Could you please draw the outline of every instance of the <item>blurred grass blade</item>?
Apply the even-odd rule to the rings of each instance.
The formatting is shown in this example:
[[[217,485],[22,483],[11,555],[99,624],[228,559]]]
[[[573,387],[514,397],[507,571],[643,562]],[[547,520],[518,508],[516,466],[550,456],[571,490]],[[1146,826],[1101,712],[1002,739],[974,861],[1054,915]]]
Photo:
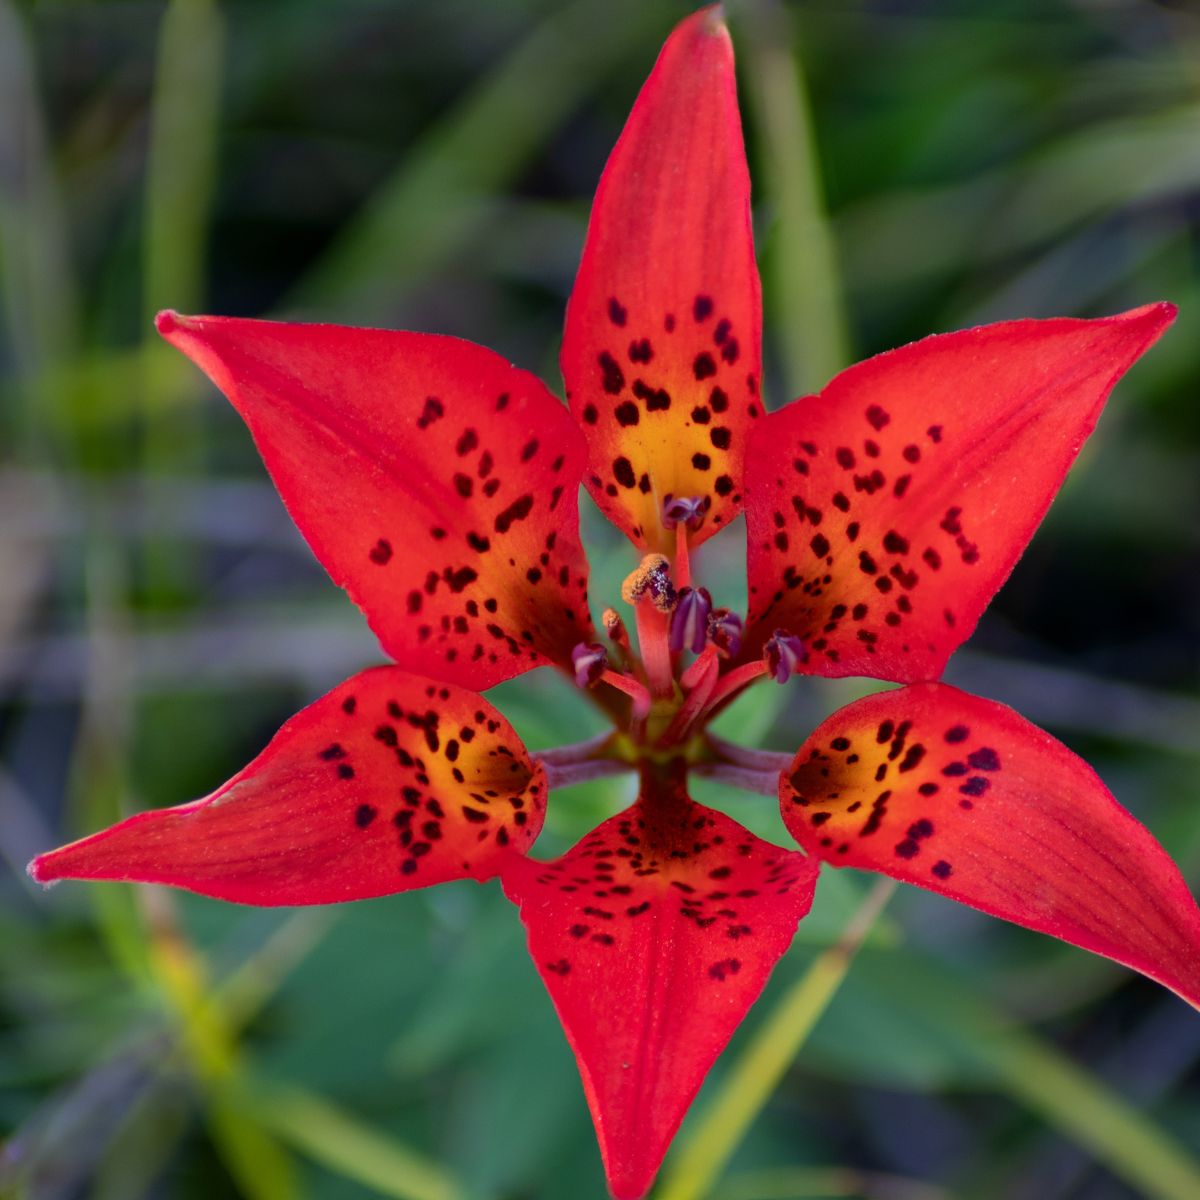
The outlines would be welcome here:
[[[798,1200],[802,1198],[867,1197],[879,1200],[952,1200],[950,1193],[944,1188],[918,1180],[894,1175],[840,1167],[820,1168],[788,1167],[740,1173],[732,1177],[712,1194],[714,1200]]]
[[[146,173],[146,204],[144,258],[144,318],[148,326],[157,310],[170,306],[193,312],[202,305],[206,237],[213,194],[224,41],[222,18],[212,0],[171,0],[163,15],[159,34]]]
[[[246,1098],[245,1077],[240,1064],[237,1043],[207,985],[204,962],[187,941],[174,917],[174,899],[167,890],[146,888],[140,892],[148,910],[148,923],[153,930],[152,962],[161,994],[178,1021],[187,1058],[202,1092],[205,1116],[213,1142],[223,1163],[249,1200],[292,1200],[299,1195],[288,1156],[267,1131]]]
[[[890,965],[876,973],[881,985],[885,979],[889,1002],[903,1009],[909,1019],[937,1029],[940,1036],[954,1043],[954,1049],[986,1070],[1000,1088],[1044,1118],[1052,1126],[1090,1152],[1095,1159],[1151,1200],[1193,1200],[1200,1195],[1200,1160],[1094,1075],[1075,1065],[1044,1039],[1026,1030],[992,1006],[988,1000],[928,958],[909,956],[910,969],[902,969],[893,955]]]
[[[76,330],[76,295],[70,264],[65,220],[47,148],[33,57],[21,16],[8,0],[0,0],[0,296],[3,302],[5,357],[11,356],[17,375],[27,381],[29,389],[8,412],[16,415],[7,430],[13,445],[23,445],[27,453],[39,441],[41,423],[53,409],[54,395],[35,388],[34,380],[47,367],[63,363],[73,350]]]
[[[847,924],[839,941],[821,953],[767,1015],[734,1063],[703,1114],[688,1130],[677,1152],[670,1158],[658,1200],[698,1200],[710,1192],[745,1133],[761,1111],[847,975],[860,946],[897,888],[893,880],[879,879]]]
[[[466,1192],[446,1170],[314,1094],[296,1087],[271,1085],[259,1089],[254,1110],[259,1121],[313,1159],[349,1179],[397,1200],[462,1200]]]
[[[336,309],[341,317],[377,314],[416,282],[428,277],[468,238],[496,195],[504,190],[614,65],[639,53],[666,27],[667,18],[658,5],[638,0],[579,0],[551,15],[429,131],[419,143],[405,150],[401,165],[300,282],[285,307]]]
[[[848,274],[863,291],[886,287],[912,287],[912,282],[994,263],[1124,209],[1193,193],[1200,187],[1200,108],[1193,104],[1139,116],[1091,124],[1016,164],[976,174],[950,185],[917,190],[888,190],[879,199],[862,203],[839,218],[838,229],[846,253]]]
[[[224,40],[222,20],[213,0],[170,0],[160,24],[146,173],[143,279],[143,327],[146,341],[158,341],[153,326],[154,313],[165,306],[193,312],[203,309],[206,236],[214,187]],[[197,468],[204,460],[203,413],[190,404],[183,412],[162,413],[163,398],[199,393],[201,380],[181,356],[143,356],[144,437],[141,456],[147,471],[162,474]],[[171,542],[151,542],[146,548],[147,589],[151,596],[186,594],[195,565],[188,552]]]
[[[817,391],[850,361],[843,289],[834,237],[827,215],[803,68],[796,50],[791,20],[777,0],[742,0],[733,7],[751,102],[759,133],[759,162],[773,219],[763,252],[767,280],[768,330],[776,329],[789,398]]]

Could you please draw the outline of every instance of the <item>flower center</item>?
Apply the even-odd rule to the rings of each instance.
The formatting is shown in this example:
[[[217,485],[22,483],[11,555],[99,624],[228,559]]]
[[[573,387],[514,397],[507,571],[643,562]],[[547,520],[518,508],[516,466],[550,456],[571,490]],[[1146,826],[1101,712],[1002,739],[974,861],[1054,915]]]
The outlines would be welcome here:
[[[698,743],[706,722],[755,680],[767,674],[782,684],[807,661],[807,650],[800,638],[779,630],[765,644],[761,657],[740,662],[744,631],[743,617],[727,608],[715,607],[710,592],[692,581],[688,534],[704,513],[702,499],[668,497],[663,510],[663,526],[676,532],[675,557],[648,553],[622,584],[622,600],[633,609],[636,644],[619,612],[609,607],[601,617],[606,641],[577,644],[572,654],[576,684],[582,688],[614,688],[629,698],[623,741],[630,757],[642,762],[683,754]]]

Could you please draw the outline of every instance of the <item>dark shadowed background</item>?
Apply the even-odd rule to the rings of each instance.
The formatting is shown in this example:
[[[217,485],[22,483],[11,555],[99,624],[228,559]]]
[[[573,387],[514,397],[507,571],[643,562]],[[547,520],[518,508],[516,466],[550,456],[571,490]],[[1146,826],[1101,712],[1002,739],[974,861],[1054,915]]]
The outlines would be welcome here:
[[[665,0],[81,3],[0,1],[0,909],[0,1186],[31,1200],[300,1200],[579,1200],[604,1194],[599,1160],[573,1062],[499,888],[468,883],[335,909],[256,911],[153,889],[65,884],[43,894],[22,873],[31,855],[136,810],[202,796],[243,765],[291,712],[379,655],[359,613],[324,577],[285,514],[234,411],[151,331],[156,308],[317,319],[455,333],[489,345],[558,386],[556,344],[596,179],[662,39],[689,6]],[[740,3],[728,6],[739,59],[764,274],[771,406],[818,386],[845,363],[930,332],[1016,316],[1098,315],[1165,298],[1181,306],[1179,322],[1121,386],[1055,508],[948,678],[1018,708],[1081,752],[1180,862],[1194,889],[1200,879],[1200,241],[1200,9],[1189,1],[1043,0]],[[1200,1016],[1163,990],[1111,964],[910,889],[900,894],[724,1174],[690,1194],[730,1200],[826,1196],[1056,1200],[1200,1196]],[[827,872],[812,917],[697,1102],[696,1117],[720,1097],[747,1038],[852,913],[864,881]],[[742,740],[794,749],[826,711],[871,688],[865,681],[801,681],[748,698],[725,719]],[[579,739],[597,727],[592,713],[547,671],[494,696],[532,747]],[[539,853],[563,849],[627,797],[621,783],[556,794]],[[600,606],[633,560],[584,501]],[[786,836],[770,801],[709,788],[702,792],[769,839]],[[723,603],[744,601],[738,546],[723,538],[703,553]]]

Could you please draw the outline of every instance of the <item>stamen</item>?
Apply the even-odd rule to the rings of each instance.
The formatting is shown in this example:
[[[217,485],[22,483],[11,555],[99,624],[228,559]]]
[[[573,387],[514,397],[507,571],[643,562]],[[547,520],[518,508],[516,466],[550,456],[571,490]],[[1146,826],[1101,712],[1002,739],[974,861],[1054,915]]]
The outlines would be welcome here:
[[[786,683],[790,678],[809,658],[808,652],[802,639],[783,630],[776,630],[764,647],[763,660],[768,671],[778,684]]]
[[[669,531],[682,523],[687,529],[694,529],[698,527],[711,504],[710,496],[694,497],[679,497],[667,496],[663,505],[663,527]]]
[[[647,688],[634,678],[607,669],[600,677],[604,682],[630,696],[633,701],[632,717],[635,722],[644,721],[652,706],[652,698]]]
[[[672,653],[678,653],[686,648],[697,654],[703,651],[708,639],[709,618],[712,611],[711,597],[706,588],[684,587],[678,594],[677,603],[671,615],[669,630],[669,642]]]
[[[602,614],[601,621],[605,634],[614,648],[616,663],[623,666],[637,666],[632,649],[627,629],[620,615],[612,608],[606,608]]]
[[[680,682],[687,693],[685,701],[676,714],[671,724],[659,741],[662,746],[678,745],[685,740],[709,705],[718,680],[719,668],[716,647],[708,646],[682,676]]]
[[[577,685],[581,688],[588,688],[605,674],[607,667],[607,653],[604,647],[598,643],[579,643],[573,648],[571,655]]]
[[[622,597],[628,603],[635,606],[643,598],[648,599],[658,611],[665,614],[671,612],[677,600],[676,590],[670,575],[669,561],[665,555],[654,553],[645,556],[639,565],[622,583]]]
[[[712,610],[708,620],[708,636],[710,640],[725,657],[735,658],[741,650],[744,632],[744,623],[742,617],[731,610],[722,607]]]

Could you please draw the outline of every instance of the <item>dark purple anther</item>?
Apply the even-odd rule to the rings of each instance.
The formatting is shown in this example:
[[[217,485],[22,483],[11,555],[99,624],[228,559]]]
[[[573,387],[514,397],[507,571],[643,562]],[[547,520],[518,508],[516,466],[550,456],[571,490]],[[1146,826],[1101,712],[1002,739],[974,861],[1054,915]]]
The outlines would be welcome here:
[[[585,688],[598,680],[607,668],[608,664],[605,648],[597,643],[578,643],[571,652],[577,686]]]
[[[686,587],[679,591],[676,605],[671,614],[668,635],[671,652],[677,653],[686,648],[697,654],[704,650],[708,638],[709,618],[712,611],[711,597],[707,589]]]
[[[784,684],[808,659],[808,654],[802,639],[783,630],[777,630],[763,648],[763,657],[769,673],[777,683]]]
[[[738,614],[726,608],[716,608],[710,614],[708,622],[708,637],[721,653],[728,657],[735,657],[740,651],[744,633],[744,622]]]
[[[663,504],[663,525],[665,529],[673,529],[682,522],[690,530],[697,528],[711,504],[709,496],[699,497],[668,497]]]

